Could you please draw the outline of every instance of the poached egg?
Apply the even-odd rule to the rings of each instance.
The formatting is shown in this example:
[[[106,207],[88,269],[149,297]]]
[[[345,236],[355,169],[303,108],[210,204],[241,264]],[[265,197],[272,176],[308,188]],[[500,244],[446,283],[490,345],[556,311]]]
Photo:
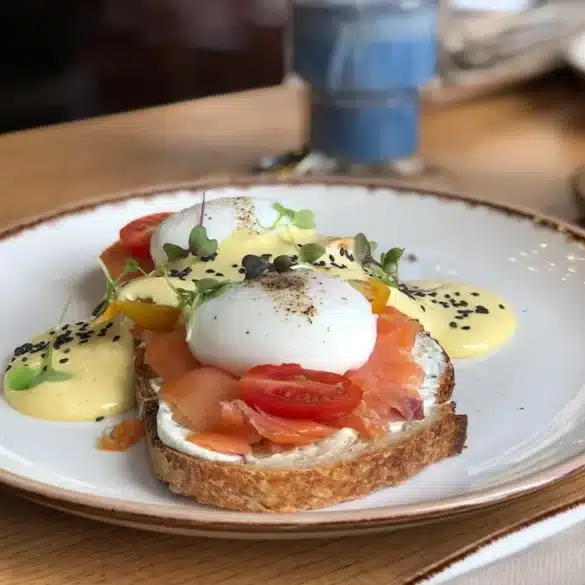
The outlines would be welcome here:
[[[376,342],[376,328],[377,316],[373,314],[368,300],[347,282],[320,272],[298,270],[285,273],[267,273],[259,278],[238,283],[219,296],[203,303],[192,315],[187,325],[187,341],[192,352],[201,363],[218,367],[235,375],[240,375],[249,368],[267,364],[298,363],[304,368],[344,374],[347,370],[360,368],[369,358]]]
[[[152,236],[150,246],[150,254],[156,266],[166,263],[168,259],[163,247],[166,242],[184,248],[188,247],[189,234],[193,228],[199,225],[204,225],[209,239],[215,239],[220,243],[242,229],[251,233],[259,230],[259,223],[264,226],[271,226],[279,216],[278,212],[273,208],[275,201],[245,197],[226,197],[207,202],[203,204],[199,203],[167,217],[159,226]]]

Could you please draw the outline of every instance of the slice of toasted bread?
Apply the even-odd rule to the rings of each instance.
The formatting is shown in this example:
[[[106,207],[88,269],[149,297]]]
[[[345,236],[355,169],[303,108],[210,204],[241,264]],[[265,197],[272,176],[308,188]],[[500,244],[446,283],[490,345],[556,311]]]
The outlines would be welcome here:
[[[154,473],[172,492],[195,498],[199,502],[233,510],[253,512],[291,512],[324,507],[363,496],[375,490],[401,483],[427,466],[444,458],[460,453],[466,440],[467,416],[455,414],[455,404],[450,401],[454,386],[454,373],[452,364],[441,346],[426,334],[419,334],[423,360],[425,349],[432,347],[441,357],[440,367],[426,376],[432,378],[436,405],[426,418],[402,431],[388,434],[387,440],[368,447],[356,454],[314,466],[276,467],[251,465],[247,463],[223,463],[184,454],[163,444],[157,433],[158,398],[150,383],[155,374],[143,362],[143,351],[139,348],[136,353],[137,397],[139,413],[145,424],[148,453]]]

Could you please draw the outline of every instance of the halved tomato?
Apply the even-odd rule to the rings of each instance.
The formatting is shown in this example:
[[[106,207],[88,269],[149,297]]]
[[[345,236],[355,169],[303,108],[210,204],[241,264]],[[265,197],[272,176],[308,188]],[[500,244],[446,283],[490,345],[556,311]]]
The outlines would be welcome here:
[[[162,221],[172,213],[167,212],[162,212],[149,215],[134,220],[126,225],[120,230],[119,237],[122,244],[127,251],[133,256],[142,257],[149,256],[150,248],[150,240],[153,233]]]
[[[358,406],[362,398],[362,389],[344,376],[327,372],[303,369],[297,364],[283,364],[276,366],[271,365],[257,366],[245,372],[238,383],[238,392],[243,401],[250,406],[270,414],[284,418],[323,421],[350,413]]]

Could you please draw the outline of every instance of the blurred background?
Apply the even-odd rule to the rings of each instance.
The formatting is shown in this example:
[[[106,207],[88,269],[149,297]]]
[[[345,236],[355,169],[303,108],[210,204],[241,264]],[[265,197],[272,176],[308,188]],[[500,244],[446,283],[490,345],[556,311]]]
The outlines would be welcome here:
[[[285,75],[285,31],[289,13],[287,0],[22,0],[0,3],[0,132],[4,132],[167,103],[180,100],[278,84]],[[442,26],[438,87],[474,86],[483,89],[507,80],[542,74],[566,62],[567,43],[574,40],[585,16],[585,1],[578,0],[570,2],[514,0],[463,0],[456,5],[449,5]],[[582,52],[585,60],[585,43]]]

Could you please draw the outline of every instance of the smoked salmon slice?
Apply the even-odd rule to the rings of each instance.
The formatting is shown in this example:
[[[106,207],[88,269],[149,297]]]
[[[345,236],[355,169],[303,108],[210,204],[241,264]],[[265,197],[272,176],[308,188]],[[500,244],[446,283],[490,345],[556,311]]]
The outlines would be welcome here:
[[[134,259],[141,267],[144,271],[148,273],[154,270],[154,264],[150,257],[133,258],[129,252],[124,248],[120,241],[118,241],[107,248],[101,253],[100,258],[105,265],[113,279],[118,279],[125,269],[126,260],[130,258]],[[123,278],[121,284],[142,276],[139,272],[135,274],[129,275]]]
[[[226,434],[213,432],[204,432],[202,433],[192,433],[187,436],[187,441],[198,445],[206,449],[221,453],[228,454],[247,455],[252,454],[253,450],[250,444],[243,438]]]
[[[228,402],[236,397],[237,381],[234,377],[214,367],[199,367],[180,377],[172,378],[164,382],[160,392],[161,399],[169,405],[172,411],[174,420],[179,424],[199,433],[215,431],[220,423],[222,415],[222,402]]]
[[[421,328],[419,324],[393,308],[388,308],[378,319],[376,344],[368,362],[358,369],[346,374],[352,381],[360,386],[364,392],[363,401],[366,408],[374,411],[386,421],[407,420],[420,420],[424,416],[422,400],[418,391],[424,379],[424,371],[412,360],[411,351]]]
[[[241,411],[260,436],[274,443],[285,445],[300,445],[312,443],[330,435],[336,432],[338,428],[321,424],[316,422],[296,419],[286,419],[258,411],[250,407],[244,402],[240,400],[233,400],[231,405]]]
[[[153,371],[165,381],[174,378],[183,376],[200,365],[192,354],[185,339],[186,335],[184,328],[180,328],[169,332],[150,332],[145,352],[144,360],[147,365],[151,367]]]
[[[337,428],[351,428],[355,430],[362,436],[375,440],[386,438],[388,431],[387,424],[388,420],[384,421],[377,411],[369,407],[362,401],[359,407],[349,414],[328,421],[328,424]]]
[[[249,444],[253,444],[262,440],[262,436],[258,432],[245,415],[243,411],[231,402],[225,402],[221,404],[221,413],[220,420],[215,430],[220,433],[236,436],[245,439]]]

